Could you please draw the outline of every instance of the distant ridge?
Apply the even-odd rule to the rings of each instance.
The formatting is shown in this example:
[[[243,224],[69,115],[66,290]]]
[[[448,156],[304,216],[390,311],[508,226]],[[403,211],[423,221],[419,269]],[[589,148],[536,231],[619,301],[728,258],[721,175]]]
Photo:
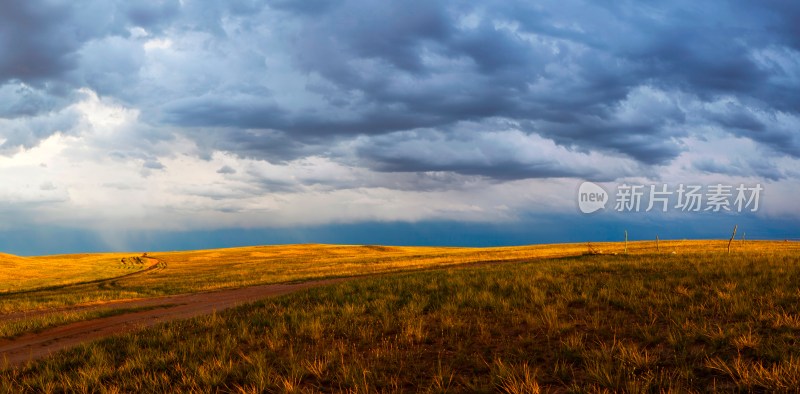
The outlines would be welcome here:
[[[0,253],[0,262],[5,263],[10,263],[23,262],[28,260],[26,258],[10,254],[2,253]]]

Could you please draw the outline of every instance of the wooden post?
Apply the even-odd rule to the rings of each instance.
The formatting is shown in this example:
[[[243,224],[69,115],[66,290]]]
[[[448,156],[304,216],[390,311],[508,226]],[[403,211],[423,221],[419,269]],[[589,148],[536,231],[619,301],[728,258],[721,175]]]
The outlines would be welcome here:
[[[625,254],[629,253],[628,252],[628,233],[626,229],[625,231]]]
[[[656,235],[656,242],[657,252],[660,252],[659,239],[658,235]]]
[[[738,228],[738,224],[734,226],[733,233],[729,241],[728,248],[728,254],[730,254],[731,248],[731,244],[736,234],[737,228]]]

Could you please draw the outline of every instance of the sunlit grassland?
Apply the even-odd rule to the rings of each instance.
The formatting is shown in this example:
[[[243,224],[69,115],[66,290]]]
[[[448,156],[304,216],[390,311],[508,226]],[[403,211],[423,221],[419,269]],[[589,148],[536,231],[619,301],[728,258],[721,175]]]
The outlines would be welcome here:
[[[499,248],[443,248],[323,245],[295,245],[252,247],[181,252],[153,253],[148,254],[164,262],[167,268],[109,282],[81,284],[71,286],[47,288],[59,284],[78,283],[130,273],[129,264],[121,264],[120,259],[138,254],[107,254],[32,258],[22,274],[30,278],[42,277],[25,282],[31,287],[16,286],[9,292],[0,292],[0,312],[23,311],[121,299],[146,297],[241,287],[250,285],[286,282],[355,275],[364,275],[486,261],[496,261],[575,254],[586,250],[586,244],[551,245]]]
[[[242,287],[251,285],[277,283],[356,275],[364,275],[438,267],[456,264],[578,254],[586,251],[586,244],[564,244],[498,248],[387,247],[383,246],[316,245],[288,245],[235,248],[181,252],[149,253],[150,257],[160,260],[166,268],[99,283],[82,283],[103,278],[112,278],[136,271],[129,261],[141,253],[49,256],[23,259],[27,263],[25,274],[32,277],[40,274],[43,278],[32,282],[31,288],[14,287],[13,291],[0,292],[0,313],[16,313],[66,307],[78,304],[100,304],[109,301]],[[46,315],[20,319],[0,319],[0,337],[12,337],[27,332],[96,317],[98,312],[55,311]],[[105,276],[97,275],[98,270],[94,265],[114,268],[104,271]],[[63,277],[52,278],[51,270],[62,272]]]
[[[594,255],[371,277],[287,295],[212,315],[158,326],[76,348],[18,370],[6,370],[0,374],[0,391],[89,391],[101,387],[108,392],[219,391],[243,392],[282,391],[333,391],[532,392],[552,390],[566,392],[671,392],[793,391],[800,386],[800,253],[796,243],[757,243],[726,254],[724,241],[689,250],[685,243],[683,251],[662,248],[661,254],[640,243],[636,254]]]
[[[126,274],[142,268],[142,265],[130,264],[122,264],[120,259],[131,255],[119,254],[95,254],[31,257],[22,257],[4,254],[0,254],[0,293],[11,292],[49,286],[56,286],[117,276]]]
[[[7,291],[0,290],[0,314],[103,302],[122,299],[149,297],[266,284],[346,276],[374,274],[441,267],[449,265],[575,255],[595,251],[609,254],[625,252],[623,243],[580,243],[491,248],[463,248],[330,245],[283,245],[175,252],[152,253],[148,255],[163,261],[167,268],[102,283],[81,283],[106,278],[112,278],[140,270],[145,266],[121,261],[141,253],[65,255],[23,258],[7,255],[1,256],[9,260],[8,269],[0,269]],[[661,241],[657,250],[655,242],[629,242],[628,253],[635,254],[659,252],[664,253],[724,252],[728,244],[723,241]],[[749,242],[745,244],[735,241],[734,251],[752,251],[796,247],[797,243],[769,242]],[[52,316],[38,321],[76,321]],[[14,336],[20,332],[0,327],[0,331]]]

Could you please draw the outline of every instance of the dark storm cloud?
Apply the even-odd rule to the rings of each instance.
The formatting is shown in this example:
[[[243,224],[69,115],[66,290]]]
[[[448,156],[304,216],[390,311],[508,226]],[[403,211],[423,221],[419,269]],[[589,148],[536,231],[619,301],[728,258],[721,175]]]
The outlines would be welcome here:
[[[797,22],[800,18],[800,3],[796,2],[777,0],[768,0],[755,4],[747,2],[742,2],[758,8],[757,4],[762,4],[767,11],[762,10],[756,11],[766,19],[770,31],[775,32],[774,39],[791,46],[796,50],[800,50],[800,26]]]
[[[382,157],[380,153],[363,152],[370,157],[379,161],[375,168],[380,171],[391,172],[412,172],[441,171],[452,172],[467,175],[479,175],[500,180],[507,180],[533,178],[566,177],[580,177],[599,181],[597,172],[585,172],[575,171],[554,162],[532,163],[521,163],[510,159],[487,163],[472,162],[468,163],[455,162],[451,163],[432,163],[409,157]]]
[[[79,52],[80,58],[79,62],[81,69],[79,73],[82,83],[89,86],[100,95],[117,95],[129,89],[136,84],[138,71],[143,64],[144,51],[139,44],[118,36],[111,36],[102,39],[94,40],[85,44]]]
[[[110,1],[87,1],[79,2],[52,0],[40,1],[5,1],[0,4],[0,81],[18,80],[37,85],[52,85],[75,83],[67,78],[66,73],[78,66],[79,57],[78,52],[83,45],[91,40],[108,36],[127,34],[127,28],[133,25],[126,18],[120,17],[117,5]]]
[[[745,104],[729,101],[706,113],[706,117],[734,135],[751,139],[771,148],[775,151],[794,157],[800,157],[800,113],[777,111],[771,108],[755,103]]]
[[[786,174],[773,163],[769,161],[758,161],[754,160],[746,161],[735,159],[725,163],[708,158],[695,161],[692,163],[694,168],[702,172],[714,174],[720,174],[734,176],[753,176],[773,181],[777,181],[786,178]]]
[[[226,175],[235,174],[237,171],[233,168],[229,166],[226,165],[217,170],[217,173],[220,174]]]
[[[37,116],[13,119],[9,121],[3,121],[0,118],[0,135],[4,140],[0,145],[0,154],[12,154],[17,152],[21,148],[29,149],[37,146],[40,141],[60,132],[66,134],[79,122],[80,115],[73,111],[64,111]]]
[[[325,146],[323,141],[312,141],[305,143],[293,138],[284,132],[265,129],[250,129],[246,130],[234,129],[203,129],[197,131],[194,137],[205,159],[209,159],[214,150],[233,152],[243,157],[265,160],[272,162],[283,162],[324,151]]]
[[[300,28],[300,50],[295,55],[301,66],[325,76],[344,90],[356,90],[387,108],[385,120],[368,111],[348,124],[334,121],[313,126],[313,131],[335,133],[382,133],[451,124],[461,120],[488,117],[505,117],[538,125],[534,131],[563,144],[585,149],[599,149],[626,155],[647,164],[665,164],[681,152],[681,147],[670,138],[682,135],[674,126],[684,124],[684,115],[667,116],[657,112],[650,114],[652,121],[644,125],[614,119],[614,109],[636,86],[652,86],[659,89],[685,91],[704,100],[723,95],[747,98],[767,107],[767,111],[794,110],[800,105],[795,88],[770,83],[770,73],[754,61],[751,50],[793,42],[791,16],[795,12],[748,4],[709,3],[702,6],[681,2],[655,7],[627,3],[624,7],[560,2],[558,7],[495,6],[481,7],[485,18],[475,28],[457,29],[456,14],[444,7],[427,3],[418,16],[419,24],[386,22],[375,28],[381,14],[356,2],[344,2]],[[427,54],[437,54],[448,59],[466,59],[470,65],[456,85],[424,87],[428,76],[444,76],[450,69],[443,71],[421,59]],[[353,63],[353,59],[367,59],[385,65],[385,77],[363,74]],[[746,135],[796,157],[796,152],[779,143],[787,134],[775,130],[769,138]],[[736,133],[741,129],[730,127],[729,119],[712,118],[706,120]],[[410,88],[392,82],[401,77],[423,86]],[[537,91],[532,85],[540,81],[551,83],[546,91]],[[414,115],[417,121],[401,122],[403,111]],[[515,32],[497,27],[502,23],[519,26]],[[342,15],[349,15],[350,24],[341,24]],[[547,45],[537,47],[535,40],[547,40]],[[409,163],[408,170],[419,170],[417,163]],[[534,45],[522,35],[533,34]],[[397,162],[385,163],[396,168]]]
[[[135,75],[138,65],[129,66],[125,64],[137,63],[136,53],[120,36],[128,34],[126,29],[131,26],[127,19],[119,17],[117,7],[113,2],[101,1],[74,2],[53,0],[49,1],[12,1],[0,2],[0,119],[11,119],[0,131],[0,135],[5,141],[2,146],[3,153],[13,152],[17,148],[32,148],[42,140],[58,132],[69,134],[78,122],[79,114],[66,107],[86,97],[79,89],[88,86],[101,93],[114,93],[129,87],[128,76]]]
[[[646,164],[665,164],[682,152],[677,142],[670,138],[679,134],[659,124],[630,124],[597,117],[585,117],[581,116],[568,123],[544,122],[535,123],[534,130],[543,130],[543,134],[562,144],[584,151],[592,149],[599,149],[628,156]]]
[[[357,153],[363,158],[370,161],[371,169],[384,172],[450,172],[466,176],[479,176],[501,181],[532,178],[574,177],[604,181],[612,180],[618,177],[633,175],[648,175],[648,171],[640,168],[631,160],[621,160],[606,156],[604,166],[595,165],[598,157],[585,152],[560,146],[533,133],[525,133],[514,128],[512,124],[499,120],[457,124],[449,131],[425,130],[402,133],[395,133],[370,139],[368,143],[357,144]]]
[[[234,127],[246,129],[258,128],[263,129],[269,129],[284,128],[288,125],[286,112],[273,103],[264,102],[264,98],[255,96],[236,98],[228,97],[224,99],[214,96],[204,96],[202,97],[192,97],[179,99],[170,103],[163,108],[165,115],[161,119],[169,123],[193,127]]]
[[[156,170],[160,170],[165,168],[165,166],[157,160],[153,159],[152,159],[145,161],[143,164],[143,168],[148,169]]]
[[[170,22],[180,12],[180,4],[178,0],[168,0],[152,1],[142,2],[124,2],[121,7],[123,12],[131,23],[138,26],[149,29],[156,28],[161,28]]]
[[[358,58],[379,59],[396,69],[412,72],[423,72],[424,68],[419,51],[421,42],[428,40],[435,42],[446,38],[451,28],[450,22],[441,5],[436,3],[422,0],[382,3],[345,1],[330,7],[324,14],[309,14],[306,8],[288,8],[301,16],[303,25],[296,37],[298,45],[297,59],[308,67],[314,69],[335,80],[344,79],[356,81],[358,71],[339,63]],[[325,65],[324,57],[335,56],[334,61]]]
[[[429,144],[448,144],[448,139],[425,139],[426,130],[457,137],[465,123],[486,127],[470,133],[490,132],[497,118],[514,124],[525,134],[542,136],[571,151],[632,159],[646,166],[666,165],[690,147],[679,140],[710,127],[758,142],[780,154],[800,158],[800,143],[792,120],[800,116],[800,6],[792,2],[712,2],[674,1],[667,3],[562,1],[527,2],[333,1],[286,1],[184,2],[166,0],[154,2],[6,2],[0,5],[0,98],[12,97],[13,104],[0,104],[0,117],[17,118],[55,111],[66,106],[68,93],[83,86],[142,111],[141,119],[154,129],[162,127],[195,141],[207,158],[215,149],[274,162],[330,153],[331,144],[365,137],[356,154],[360,164],[382,171],[443,171],[501,179],[558,176],[582,176],[586,174],[559,162],[533,163],[511,158],[485,163],[382,154],[382,137],[414,131]],[[20,146],[28,146],[47,133],[31,131],[27,138],[22,127],[11,133]],[[144,46],[148,39],[174,40],[170,48],[148,54]],[[736,108],[711,111],[704,106],[728,98]],[[135,27],[145,29],[142,37],[133,33]]]
[[[49,112],[67,105],[71,102],[69,97],[57,97],[49,94],[45,91],[20,82],[12,82],[0,86],[0,118],[11,119],[22,117],[31,117],[44,112]]]
[[[78,30],[59,22],[73,12],[67,3],[51,3],[42,7],[34,2],[12,2],[0,2],[0,80],[16,79],[37,81],[43,78],[57,76],[74,65],[74,52],[82,42]]]

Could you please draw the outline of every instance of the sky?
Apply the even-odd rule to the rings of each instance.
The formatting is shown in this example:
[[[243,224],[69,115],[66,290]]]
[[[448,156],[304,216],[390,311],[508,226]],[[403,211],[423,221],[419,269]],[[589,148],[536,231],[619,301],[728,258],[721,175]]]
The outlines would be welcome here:
[[[800,239],[800,23],[800,3],[780,0],[748,1],[444,1],[284,0],[262,1],[0,1],[0,251],[29,254],[116,250],[164,250],[276,243],[357,243],[477,246],[619,240],[628,229],[632,238],[726,238],[736,223],[749,238]],[[679,210],[680,185],[699,185],[705,203],[713,198],[710,187],[721,184],[730,203],[720,210]],[[639,184],[648,198],[651,186],[671,192],[665,209],[617,209],[622,190]],[[578,188],[587,180],[607,193],[608,203],[595,213],[581,212]],[[752,191],[758,186],[758,203],[736,208],[737,186]]]

